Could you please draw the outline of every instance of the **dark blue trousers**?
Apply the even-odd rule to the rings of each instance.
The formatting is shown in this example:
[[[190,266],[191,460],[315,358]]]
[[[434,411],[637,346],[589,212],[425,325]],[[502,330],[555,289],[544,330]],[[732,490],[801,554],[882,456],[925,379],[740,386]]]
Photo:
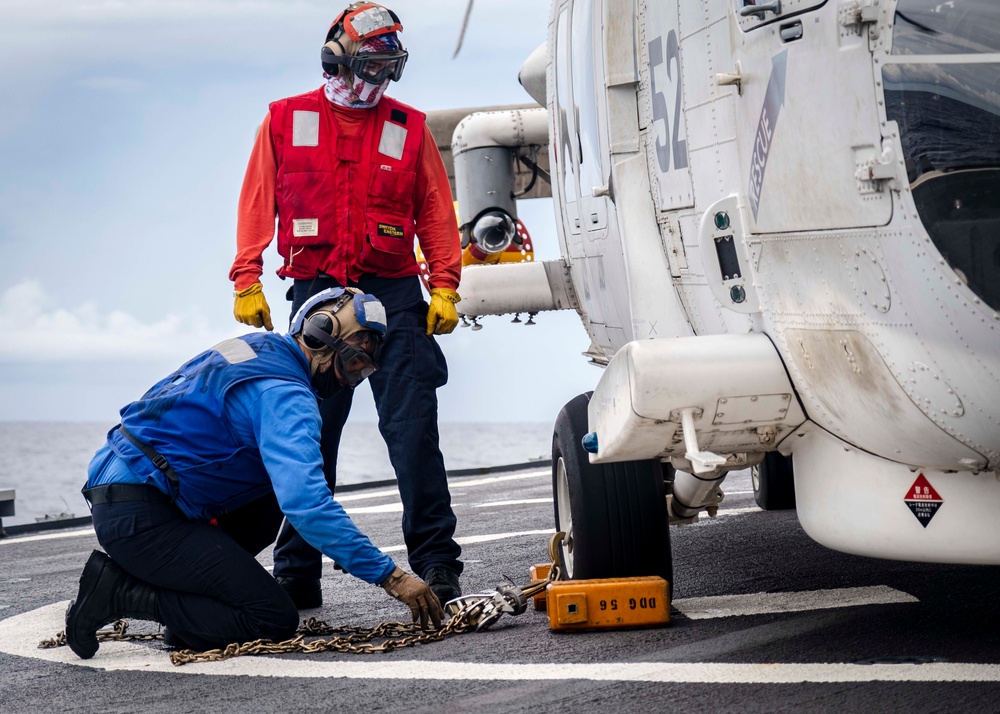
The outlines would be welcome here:
[[[396,475],[403,508],[402,529],[412,571],[422,577],[432,566],[443,566],[461,574],[460,547],[453,538],[457,520],[452,510],[445,469],[439,441],[436,389],[447,382],[447,364],[434,338],[426,335],[427,304],[422,298],[418,276],[400,279],[362,278],[357,287],[378,297],[386,308],[388,328],[381,355],[379,370],[369,378],[379,419],[379,426]],[[281,527],[274,553],[274,576],[318,579],[321,574],[321,556],[287,522]],[[331,491],[335,491],[337,458],[341,435],[352,405],[353,391],[346,389],[320,403],[322,422],[321,449],[324,459],[324,472]],[[326,277],[307,281],[297,280],[289,292],[293,316],[307,299],[323,289],[341,286]]]
[[[131,575],[158,588],[157,601],[163,624],[193,648],[203,650],[264,638],[281,641],[292,637],[299,623],[298,611],[287,594],[255,559],[255,555],[273,542],[283,516],[272,494],[219,518],[217,527],[203,521],[190,521],[174,504],[165,502],[133,501],[97,505],[91,510],[98,540],[110,557]]]

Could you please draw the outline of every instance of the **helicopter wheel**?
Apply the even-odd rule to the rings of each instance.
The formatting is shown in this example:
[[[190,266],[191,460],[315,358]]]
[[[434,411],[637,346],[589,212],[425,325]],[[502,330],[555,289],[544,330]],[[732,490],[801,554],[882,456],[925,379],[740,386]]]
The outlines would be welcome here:
[[[663,472],[660,462],[655,460],[599,464],[591,464],[581,442],[588,429],[587,407],[592,393],[588,392],[572,399],[556,418],[553,442],[553,486],[556,529],[567,534],[560,550],[565,567],[564,579],[585,579],[658,575],[672,584],[672,563]]]
[[[776,451],[766,453],[762,462],[758,465],[751,468],[751,476],[755,501],[762,510],[787,510],[796,508],[793,465],[791,457],[786,457]]]

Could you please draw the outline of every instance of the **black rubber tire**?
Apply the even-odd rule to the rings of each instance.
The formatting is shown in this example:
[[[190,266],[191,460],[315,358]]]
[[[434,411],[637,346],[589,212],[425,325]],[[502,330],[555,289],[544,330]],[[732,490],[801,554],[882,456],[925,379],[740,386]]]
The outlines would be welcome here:
[[[585,579],[657,575],[672,583],[672,560],[665,497],[664,473],[660,461],[654,460],[592,465],[580,442],[588,430],[587,407],[592,393],[586,393],[573,399],[562,409],[555,423],[553,442],[553,487],[556,529],[560,531],[560,520],[559,468],[563,465],[568,493],[562,496],[569,501],[572,529],[572,547],[567,564],[563,579]]]
[[[752,480],[755,500],[758,506],[763,510],[769,511],[776,510],[788,510],[796,508],[793,465],[791,457],[786,457],[775,451],[766,453],[763,461],[756,468],[756,474]]]

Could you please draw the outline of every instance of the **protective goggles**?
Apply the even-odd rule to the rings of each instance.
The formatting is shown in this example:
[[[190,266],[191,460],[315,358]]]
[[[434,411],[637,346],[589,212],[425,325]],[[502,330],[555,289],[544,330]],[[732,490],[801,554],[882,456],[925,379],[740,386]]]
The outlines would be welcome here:
[[[334,337],[307,319],[302,326],[303,335],[321,342],[335,353],[336,367],[347,385],[353,388],[377,371],[382,342],[382,335],[372,330],[364,330],[351,334],[346,338]]]
[[[353,388],[377,371],[382,343],[382,337],[377,333],[370,331],[354,333],[346,339],[334,338],[341,345],[334,348],[336,353],[336,366],[348,386]]]
[[[343,65],[352,71],[356,77],[372,84],[380,84],[387,79],[398,81],[401,77],[408,58],[408,52],[404,50],[378,53],[362,53],[356,56],[342,55],[336,55],[324,46],[322,53],[324,68],[328,65]]]

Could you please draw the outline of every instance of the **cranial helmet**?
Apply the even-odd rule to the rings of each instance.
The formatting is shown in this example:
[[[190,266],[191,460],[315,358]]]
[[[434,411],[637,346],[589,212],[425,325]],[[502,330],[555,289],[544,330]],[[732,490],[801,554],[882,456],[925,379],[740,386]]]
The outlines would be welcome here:
[[[324,71],[331,77],[349,73],[372,84],[380,84],[388,79],[397,81],[401,78],[408,56],[396,33],[403,29],[398,16],[390,10],[378,4],[369,2],[354,2],[335,19],[327,34],[325,43],[321,50],[321,60]]]
[[[289,328],[289,334],[300,337],[303,344],[309,351],[322,355],[332,351],[336,361],[336,367],[347,386],[354,387],[377,370],[379,354],[386,329],[386,317],[384,307],[378,299],[355,288],[331,288],[318,293],[305,302],[296,313]],[[331,385],[318,379],[314,373],[314,385],[324,398],[331,389]]]

